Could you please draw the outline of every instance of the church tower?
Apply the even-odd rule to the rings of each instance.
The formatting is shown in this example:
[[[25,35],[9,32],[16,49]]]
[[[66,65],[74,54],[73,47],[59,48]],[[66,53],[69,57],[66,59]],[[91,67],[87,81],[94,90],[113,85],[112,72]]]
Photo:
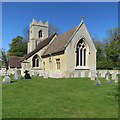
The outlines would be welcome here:
[[[36,48],[39,43],[40,42],[47,38],[48,36],[48,22],[47,20],[44,24],[42,21],[37,22],[33,17],[33,20],[31,24],[30,22],[29,35],[29,40],[27,49],[27,53],[31,52],[32,51]]]

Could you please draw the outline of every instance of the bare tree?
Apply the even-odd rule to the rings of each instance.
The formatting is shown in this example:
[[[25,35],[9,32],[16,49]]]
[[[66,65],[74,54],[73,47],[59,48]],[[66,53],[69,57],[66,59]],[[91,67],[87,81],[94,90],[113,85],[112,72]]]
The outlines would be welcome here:
[[[55,32],[58,34],[60,34],[60,29],[56,26],[50,23],[49,22],[48,29],[48,36]],[[45,20],[42,22],[45,23],[47,21]]]
[[[24,28],[23,33],[23,39],[24,41],[28,41],[29,39],[29,27],[28,26]]]

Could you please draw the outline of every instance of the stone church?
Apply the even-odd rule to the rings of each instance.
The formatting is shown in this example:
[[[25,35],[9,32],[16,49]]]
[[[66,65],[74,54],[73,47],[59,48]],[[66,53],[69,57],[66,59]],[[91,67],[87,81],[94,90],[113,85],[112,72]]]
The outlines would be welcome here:
[[[34,18],[31,24],[30,22],[29,35],[29,40],[27,49],[27,53],[28,54],[23,57],[10,56],[9,61],[9,70],[11,70],[16,67],[21,70],[22,75],[24,75],[24,70],[28,70],[31,75],[35,75],[36,74],[42,76],[44,76],[45,71],[47,73],[49,77],[57,78],[68,77],[90,77],[92,73],[96,73],[96,51],[97,53],[95,46],[87,29],[83,20],[83,18],[80,24],[69,30],[59,35],[56,33],[54,33],[49,36],[48,35],[48,21],[44,23],[41,21],[37,22]]]

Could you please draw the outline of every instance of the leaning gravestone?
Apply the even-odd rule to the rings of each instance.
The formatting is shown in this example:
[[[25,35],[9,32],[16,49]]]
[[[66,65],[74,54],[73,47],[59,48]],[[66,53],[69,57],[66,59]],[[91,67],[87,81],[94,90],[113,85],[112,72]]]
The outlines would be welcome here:
[[[10,83],[11,81],[11,80],[8,74],[6,73],[4,78],[2,82],[5,83]]]
[[[46,71],[44,71],[44,78],[48,78],[48,72]]]
[[[101,86],[101,81],[100,83],[99,78],[100,74],[99,71],[95,74],[97,75],[97,79],[95,83],[93,84],[96,85]]]
[[[15,69],[14,72],[15,70],[14,76],[15,81],[16,80],[19,79],[18,70],[16,67]]]
[[[39,75],[38,72],[34,72],[34,76],[38,76]]]
[[[31,79],[30,74],[28,72],[30,71],[27,70],[23,73],[25,73],[25,77],[24,75],[25,79]]]
[[[116,79],[116,75],[115,71],[112,75],[112,80],[115,80]]]
[[[112,84],[112,83],[110,79],[110,73],[109,70],[106,74],[106,82],[104,83],[108,84]]]
[[[116,76],[115,81],[115,83],[118,83],[118,76]]]

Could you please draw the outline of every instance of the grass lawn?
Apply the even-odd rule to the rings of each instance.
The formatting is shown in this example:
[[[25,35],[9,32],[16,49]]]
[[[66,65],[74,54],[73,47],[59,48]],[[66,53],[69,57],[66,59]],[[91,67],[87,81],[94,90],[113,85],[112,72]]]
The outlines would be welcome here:
[[[114,83],[112,80],[113,84],[105,84],[105,78],[100,78],[100,80],[102,84],[102,86],[95,86],[94,83],[96,81],[91,81],[90,78],[69,78],[55,79],[51,78],[47,79],[43,79],[42,77],[32,77],[32,79],[28,80],[22,79],[24,78],[17,80],[12,80],[12,84],[3,84],[2,87],[2,117],[5,118],[117,118],[118,116],[118,84]]]

